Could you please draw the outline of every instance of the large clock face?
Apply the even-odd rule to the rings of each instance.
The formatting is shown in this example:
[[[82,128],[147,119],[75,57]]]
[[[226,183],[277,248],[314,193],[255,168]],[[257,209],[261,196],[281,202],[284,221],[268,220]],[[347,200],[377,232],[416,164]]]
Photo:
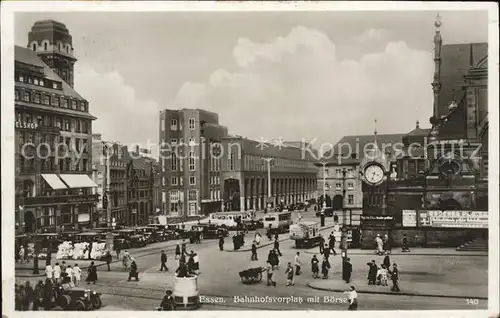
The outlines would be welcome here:
[[[376,164],[373,164],[366,167],[364,173],[365,178],[367,182],[371,184],[375,184],[379,183],[383,180],[384,174],[382,167]]]

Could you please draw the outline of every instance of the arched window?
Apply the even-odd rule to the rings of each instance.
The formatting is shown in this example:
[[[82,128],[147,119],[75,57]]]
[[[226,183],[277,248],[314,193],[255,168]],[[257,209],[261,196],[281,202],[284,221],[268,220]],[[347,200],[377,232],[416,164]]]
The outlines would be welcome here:
[[[36,43],[33,43],[32,47],[33,51],[36,51],[37,48]]]
[[[44,43],[44,49],[46,52],[48,48],[48,44],[46,43]]]
[[[58,46],[58,50],[61,51],[61,43],[59,43]]]

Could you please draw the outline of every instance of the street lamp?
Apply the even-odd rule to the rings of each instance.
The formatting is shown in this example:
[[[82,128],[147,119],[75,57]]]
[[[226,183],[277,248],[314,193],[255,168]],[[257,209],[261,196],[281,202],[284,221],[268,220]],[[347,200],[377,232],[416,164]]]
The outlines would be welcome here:
[[[263,160],[267,161],[267,166],[268,184],[268,194],[267,192],[268,198],[267,207],[270,208],[270,204],[272,200],[272,196],[271,189],[272,185],[271,180],[271,161],[274,159],[272,158],[263,158]],[[265,212],[267,211],[265,208]]]
[[[328,162],[321,162],[319,163],[323,165],[323,205],[322,203],[323,208],[326,208],[327,204],[326,203],[326,164],[327,166]]]

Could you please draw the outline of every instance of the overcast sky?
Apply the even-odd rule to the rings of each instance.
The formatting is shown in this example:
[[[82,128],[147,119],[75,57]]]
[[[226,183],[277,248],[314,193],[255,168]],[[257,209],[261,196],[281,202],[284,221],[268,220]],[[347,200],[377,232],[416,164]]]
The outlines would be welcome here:
[[[168,108],[200,108],[218,112],[221,124],[228,126],[230,133],[256,139],[282,137],[286,140],[314,139],[334,143],[344,135],[373,133],[374,117],[378,119],[378,133],[403,133],[414,129],[417,118],[426,127],[432,112],[433,41],[436,12],[273,12],[141,13],[17,13],[15,17],[15,43],[26,47],[28,33],[35,20],[52,19],[65,23],[72,35],[76,58],[75,89],[90,102],[90,112],[98,118],[93,125],[93,131],[102,133],[105,139],[124,143],[158,141],[158,110]],[[450,12],[441,12],[443,43],[487,42],[487,12]]]

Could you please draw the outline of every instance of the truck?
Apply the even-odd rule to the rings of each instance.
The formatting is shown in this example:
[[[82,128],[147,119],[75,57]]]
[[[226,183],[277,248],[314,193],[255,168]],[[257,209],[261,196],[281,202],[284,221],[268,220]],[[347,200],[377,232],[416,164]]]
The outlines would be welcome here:
[[[300,223],[295,223],[290,226],[290,239],[295,240],[295,248],[311,248],[320,244],[321,240],[319,229],[319,222],[298,222]]]

